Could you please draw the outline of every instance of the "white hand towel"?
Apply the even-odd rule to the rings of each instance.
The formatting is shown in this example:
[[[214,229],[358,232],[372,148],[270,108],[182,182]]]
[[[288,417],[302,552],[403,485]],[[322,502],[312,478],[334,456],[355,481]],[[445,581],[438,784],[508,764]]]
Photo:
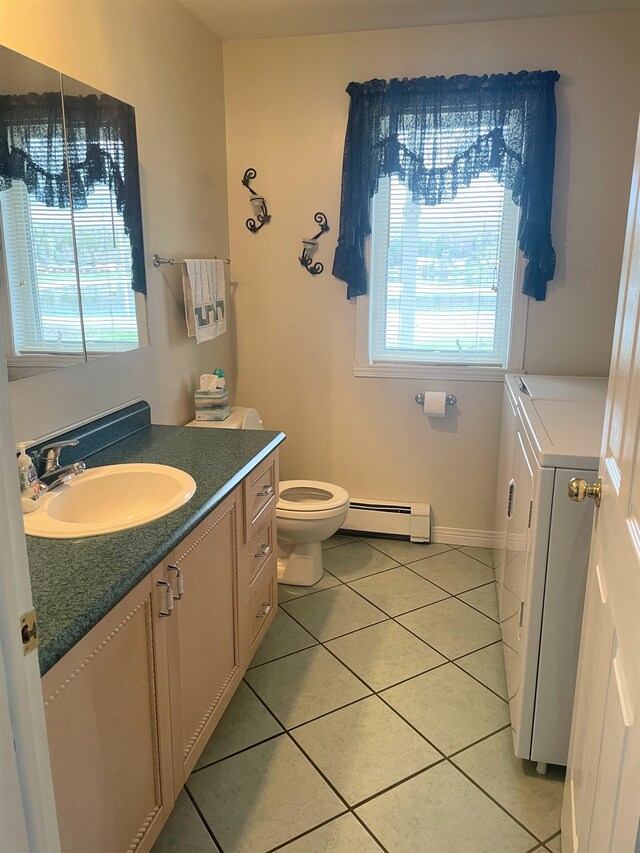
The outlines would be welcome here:
[[[185,303],[185,312],[188,336],[195,336],[198,343],[213,339],[226,331],[225,279],[223,260],[206,260],[185,259],[185,267],[182,278]]]

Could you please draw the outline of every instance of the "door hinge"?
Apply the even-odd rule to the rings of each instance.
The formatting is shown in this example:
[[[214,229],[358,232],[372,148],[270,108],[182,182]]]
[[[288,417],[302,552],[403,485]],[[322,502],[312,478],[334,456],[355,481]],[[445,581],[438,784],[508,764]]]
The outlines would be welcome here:
[[[529,508],[528,525],[529,530],[531,528],[532,514],[533,506],[533,502],[531,499]]]
[[[21,635],[24,655],[27,655],[38,647],[37,630],[37,622],[35,608],[21,615],[20,620]]]
[[[525,602],[521,601],[520,605],[519,622],[519,626],[521,629],[523,625],[524,613]]]

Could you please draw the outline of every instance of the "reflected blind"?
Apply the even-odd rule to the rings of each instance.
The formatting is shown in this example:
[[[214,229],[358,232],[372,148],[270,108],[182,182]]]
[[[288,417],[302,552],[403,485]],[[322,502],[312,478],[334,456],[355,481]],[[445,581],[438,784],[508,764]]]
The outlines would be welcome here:
[[[48,206],[30,197],[23,182],[15,181],[10,189],[0,193],[0,211],[2,215],[2,243],[11,319],[11,347],[15,356],[39,353],[60,354],[77,354],[83,351],[83,325],[87,352],[91,355],[137,348],[139,344],[135,294],[131,288],[131,248],[122,217],[117,211],[110,187],[98,184],[87,195],[87,208],[73,211],[80,289],[82,300],[82,321],[78,297],[71,209]]]
[[[79,210],[74,209],[74,218],[85,337],[88,355],[138,348],[138,330],[136,317],[135,294],[131,287],[131,248],[129,239],[125,232],[123,217],[118,213],[109,186],[97,184],[87,196],[87,208]]]
[[[2,216],[2,243],[8,300],[10,306],[12,354],[16,356],[40,353],[78,355],[83,353],[82,332],[80,318],[70,210],[47,206],[30,198],[25,183],[16,181],[9,189],[0,193],[0,209]]]
[[[380,180],[379,189],[373,200],[370,305],[370,358],[372,362],[406,362],[503,367],[507,366],[513,296],[519,210],[506,190],[488,173],[484,173],[467,187],[460,188],[454,200],[432,206],[414,204],[405,186],[394,176]]]

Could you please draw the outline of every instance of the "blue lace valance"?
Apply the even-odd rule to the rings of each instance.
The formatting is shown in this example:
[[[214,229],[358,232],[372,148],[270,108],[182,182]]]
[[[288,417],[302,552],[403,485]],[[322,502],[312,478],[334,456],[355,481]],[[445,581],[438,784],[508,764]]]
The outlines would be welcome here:
[[[347,298],[367,293],[368,280],[363,241],[371,232],[369,207],[380,178],[396,174],[410,189],[415,203],[433,205],[454,199],[460,187],[466,187],[483,172],[489,172],[512,193],[513,200],[521,209],[518,244],[528,262],[524,276],[523,293],[542,301],[555,269],[555,254],[551,238],[551,215],[555,153],[556,115],[554,86],[560,75],[555,71],[521,72],[517,74],[441,77],[350,83],[347,90],[351,100],[343,163],[340,227],[332,274],[348,283]]]

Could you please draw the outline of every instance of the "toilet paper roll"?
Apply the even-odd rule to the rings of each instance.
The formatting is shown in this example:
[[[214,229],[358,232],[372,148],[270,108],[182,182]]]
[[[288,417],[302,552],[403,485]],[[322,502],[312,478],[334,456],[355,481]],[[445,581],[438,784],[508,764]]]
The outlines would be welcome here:
[[[430,417],[441,418],[445,417],[446,409],[446,392],[441,392],[425,391],[423,408],[424,414]]]

